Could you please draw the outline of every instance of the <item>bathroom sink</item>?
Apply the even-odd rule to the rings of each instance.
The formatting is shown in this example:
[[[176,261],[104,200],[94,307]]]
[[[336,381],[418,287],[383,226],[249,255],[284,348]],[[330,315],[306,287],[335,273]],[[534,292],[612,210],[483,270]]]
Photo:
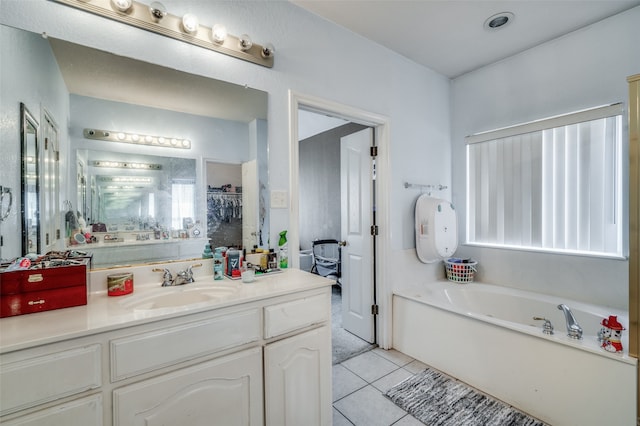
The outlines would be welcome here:
[[[224,298],[237,292],[239,287],[234,287],[226,286],[222,287],[204,286],[194,286],[186,285],[183,287],[161,287],[145,293],[132,296],[119,302],[122,308],[138,311],[144,311],[169,308],[193,307],[200,305],[205,305]]]

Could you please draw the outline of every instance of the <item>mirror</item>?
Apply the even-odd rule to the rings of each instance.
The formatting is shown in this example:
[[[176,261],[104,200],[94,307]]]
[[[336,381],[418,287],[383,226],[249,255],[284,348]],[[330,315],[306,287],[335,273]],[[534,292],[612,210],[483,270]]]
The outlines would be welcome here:
[[[29,253],[39,253],[41,245],[40,240],[39,199],[40,190],[39,183],[39,176],[38,123],[23,103],[20,104],[21,130],[21,208],[22,232],[22,254],[23,256]]]
[[[15,99],[24,100],[33,108],[51,111],[57,122],[63,123],[59,137],[59,172],[61,187],[58,191],[59,218],[51,218],[61,229],[53,244],[57,250],[70,249],[93,252],[95,267],[201,256],[208,236],[208,162],[240,167],[247,163],[256,164],[255,178],[249,183],[232,183],[238,192],[254,194],[257,200],[247,204],[255,208],[257,214],[242,216],[242,229],[248,229],[250,237],[228,241],[214,237],[215,245],[267,246],[269,231],[267,148],[267,96],[265,92],[174,70],[51,38],[44,39],[38,34],[2,26],[3,36],[0,40],[0,53],[4,57],[20,56],[14,63],[30,64],[27,74],[6,64],[9,71],[2,75],[12,82],[4,85],[0,100],[3,108]],[[188,177],[177,175],[162,175],[153,191],[138,182],[135,188],[125,188],[129,194],[107,193],[108,179],[126,175],[92,166],[93,158],[105,157],[104,152],[115,158],[135,158],[160,164],[170,161],[190,163]],[[82,135],[85,128],[91,128],[190,139],[191,149],[176,149],[87,139]],[[194,207],[190,213],[168,219],[170,202],[162,204],[162,197],[167,195],[166,186],[177,185],[181,183],[195,187],[187,204]],[[106,233],[115,228],[119,234],[114,240],[129,245],[137,257],[127,255],[128,250],[117,244],[104,244],[104,234],[93,235],[93,223],[104,224]],[[45,218],[37,216],[37,206],[33,206],[23,229],[34,236],[31,244],[38,244],[41,231],[37,228]],[[155,226],[166,229],[169,238],[156,241],[152,232],[150,240],[137,240],[135,234]],[[201,227],[199,238],[192,238],[193,232],[181,236],[180,231],[191,230],[198,222]],[[216,180],[215,187],[226,187],[233,178]],[[69,229],[65,227],[66,219],[76,216]],[[45,177],[32,182],[42,188]],[[257,222],[245,227],[249,219]],[[87,230],[90,238],[81,239]],[[139,246],[153,244],[154,249]],[[45,250],[41,244],[34,251]],[[40,211],[40,215],[49,215],[48,211]],[[36,129],[33,135],[36,142],[38,134]]]
[[[127,232],[156,231],[153,238],[160,239],[171,230],[185,229],[185,224],[196,217],[195,189],[196,179],[196,159],[189,159],[143,155],[130,156],[119,152],[77,149],[78,172],[77,187],[80,214],[86,221],[85,233],[98,233],[89,225],[96,224],[104,225],[106,232]],[[121,166],[134,163],[141,165],[154,165],[149,169],[132,169]],[[202,232],[204,228],[191,231]]]

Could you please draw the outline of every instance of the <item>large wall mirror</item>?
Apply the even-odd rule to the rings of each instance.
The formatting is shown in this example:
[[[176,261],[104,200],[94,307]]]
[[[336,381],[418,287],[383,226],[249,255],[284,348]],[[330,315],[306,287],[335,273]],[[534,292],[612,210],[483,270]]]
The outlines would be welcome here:
[[[64,108],[48,107],[54,100],[38,99],[39,94],[50,89],[38,87],[39,79],[21,75],[18,71],[6,73],[6,78],[14,78],[23,91],[13,97],[22,97],[30,107],[51,111],[58,123],[68,123],[68,133],[59,140],[61,187],[59,191],[59,233],[55,248],[90,252],[93,256],[93,267],[97,267],[196,257],[201,255],[208,240],[215,246],[265,246],[269,236],[267,149],[267,94],[261,91],[174,70],[59,40],[3,26],[0,46],[2,57],[25,55],[19,61],[32,64],[43,74],[60,76]],[[214,199],[237,199],[236,204],[252,210],[244,214],[237,212],[242,225],[233,224],[243,235],[228,237],[224,219],[211,222]],[[138,141],[121,141],[86,137],[89,129],[141,136]],[[44,232],[36,228],[40,223],[36,207],[23,229],[38,236]],[[188,150],[181,143],[173,144],[144,143],[144,135],[189,142]],[[130,164],[152,164],[151,169],[132,168]],[[232,176],[223,176],[226,169],[237,169]],[[1,103],[13,101],[2,92]],[[26,243],[35,244],[39,238],[25,238]],[[49,65],[41,58],[48,55],[52,58]],[[34,141],[38,135],[37,129],[32,132]]]

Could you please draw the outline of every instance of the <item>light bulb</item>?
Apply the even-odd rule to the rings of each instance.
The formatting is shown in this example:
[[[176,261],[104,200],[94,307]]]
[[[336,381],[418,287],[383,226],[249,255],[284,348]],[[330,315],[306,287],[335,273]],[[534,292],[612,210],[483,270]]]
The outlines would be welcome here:
[[[215,24],[212,29],[212,37],[213,41],[219,44],[225,43],[224,42],[227,36],[227,30],[225,26],[221,24]]]
[[[132,7],[133,1],[134,0],[111,0],[112,5],[117,11],[125,13],[126,12]]]
[[[126,136],[125,133],[120,132],[120,133],[117,134],[117,138],[120,140],[124,140]]]
[[[174,138],[172,138],[170,143],[171,143],[172,146],[177,146],[178,142],[178,140]]]
[[[145,142],[149,144],[152,143],[153,139],[153,137],[148,135],[146,136],[145,137]]]
[[[275,51],[275,47],[270,43],[266,43],[262,48],[261,52],[261,56],[266,59],[272,57]]]
[[[149,9],[151,15],[155,22],[159,22],[161,20],[166,16],[167,12],[166,13],[166,8],[162,3],[155,1],[150,4]]]
[[[239,39],[239,46],[242,51],[246,51],[250,49],[251,48],[253,44],[251,39],[249,35],[245,34],[242,34]]]
[[[139,140],[139,135],[135,134],[133,134],[132,133],[131,138],[133,142],[138,142]]]
[[[165,143],[165,138],[163,137],[158,137],[158,143],[162,145]]]
[[[184,139],[182,142],[182,146],[185,148],[191,147],[190,146],[190,141],[188,139]]]
[[[185,32],[192,35],[196,34],[198,30],[199,22],[198,24],[198,19],[196,15],[189,13],[188,13],[183,16],[182,23],[183,28]]]

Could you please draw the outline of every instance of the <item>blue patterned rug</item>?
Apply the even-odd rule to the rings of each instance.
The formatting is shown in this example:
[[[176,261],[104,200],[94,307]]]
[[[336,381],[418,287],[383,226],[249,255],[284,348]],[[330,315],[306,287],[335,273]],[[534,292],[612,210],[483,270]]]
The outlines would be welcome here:
[[[435,370],[428,369],[409,378],[388,390],[385,395],[397,405],[428,426],[544,426],[544,423],[521,412],[502,402],[480,393],[460,382],[454,380]]]

